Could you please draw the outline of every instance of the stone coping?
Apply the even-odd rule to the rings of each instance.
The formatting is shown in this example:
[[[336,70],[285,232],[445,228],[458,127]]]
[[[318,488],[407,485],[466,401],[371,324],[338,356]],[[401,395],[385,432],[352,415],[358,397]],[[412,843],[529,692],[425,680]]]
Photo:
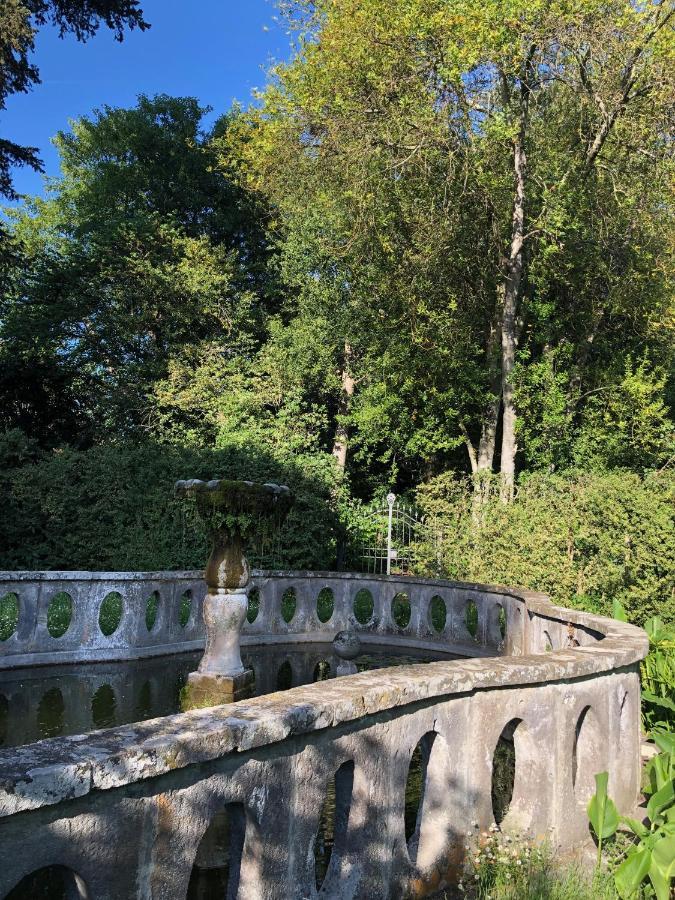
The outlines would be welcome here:
[[[49,739],[0,752],[0,816],[6,816],[156,777],[174,770],[211,761],[233,752],[243,752],[282,741],[286,738],[357,721],[364,717],[451,696],[503,688],[582,679],[636,665],[648,652],[647,634],[635,626],[582,612],[554,606],[544,594],[519,589],[404,577],[368,576],[364,574],[265,572],[264,577],[352,578],[359,580],[370,578],[498,593],[522,601],[531,617],[535,616],[585,626],[604,638],[591,645],[528,656],[453,660],[385,669],[349,676],[221,706],[188,712],[126,726],[75,736]],[[112,581],[114,573],[85,573]],[[53,578],[61,574],[75,575],[79,573],[42,573]]]

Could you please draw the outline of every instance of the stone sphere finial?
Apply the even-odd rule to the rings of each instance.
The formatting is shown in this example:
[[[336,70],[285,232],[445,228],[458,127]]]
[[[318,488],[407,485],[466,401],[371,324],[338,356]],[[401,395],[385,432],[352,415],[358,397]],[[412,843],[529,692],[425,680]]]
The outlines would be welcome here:
[[[357,633],[353,630],[343,630],[337,633],[334,638],[332,644],[334,651],[338,657],[344,660],[352,660],[356,658],[361,651],[361,642]]]

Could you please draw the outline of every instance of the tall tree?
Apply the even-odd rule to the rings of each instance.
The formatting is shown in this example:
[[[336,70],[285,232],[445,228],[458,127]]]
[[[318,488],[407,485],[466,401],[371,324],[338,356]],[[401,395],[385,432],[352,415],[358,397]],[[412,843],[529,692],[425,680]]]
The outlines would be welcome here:
[[[37,29],[48,24],[55,26],[61,37],[71,33],[80,41],[85,41],[94,35],[102,23],[113,31],[117,40],[122,41],[125,28],[146,30],[149,26],[144,19],[138,0],[3,0],[0,10],[0,112],[5,109],[7,97],[15,93],[28,91],[40,81],[38,68],[31,60]],[[37,148],[22,146],[8,139],[0,138],[0,194],[10,199],[17,199],[12,183],[11,170],[13,166],[28,166],[37,170],[42,170]]]
[[[475,474],[500,466],[503,499],[512,498],[519,436],[518,389],[527,382],[527,367],[553,351],[567,366],[566,405],[572,420],[580,414],[579,401],[603,379],[602,346],[612,342],[616,356],[662,342],[651,325],[672,302],[667,273],[667,182],[672,163],[670,114],[674,70],[673,0],[638,5],[624,0],[583,2],[444,0],[296,0],[283,4],[299,33],[296,58],[275,70],[261,107],[251,111],[250,178],[277,204],[285,244],[295,247],[298,234],[308,235],[307,218],[324,223],[309,230],[314,246],[304,273],[310,286],[322,269],[311,261],[330,255],[344,271],[352,305],[350,321],[364,335],[369,348],[350,408],[357,417],[361,398],[378,392],[375,360],[397,359],[385,379],[415,423],[425,422],[408,447],[431,462],[463,439]],[[405,377],[414,373],[415,390],[406,396]],[[634,279],[633,308],[625,288]],[[388,421],[392,443],[399,423]],[[631,339],[624,334],[629,318]]]

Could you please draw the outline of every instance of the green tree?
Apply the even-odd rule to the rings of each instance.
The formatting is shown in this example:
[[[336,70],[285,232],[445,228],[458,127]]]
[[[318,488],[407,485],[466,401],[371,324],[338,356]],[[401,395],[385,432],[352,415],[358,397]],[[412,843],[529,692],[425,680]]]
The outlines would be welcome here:
[[[0,341],[0,382],[6,389],[5,427],[17,426],[50,442],[41,423],[61,422],[61,439],[68,439],[67,430],[79,424],[71,439],[86,443],[95,439],[137,437],[172,418],[169,410],[159,411],[153,388],[175,367],[216,352],[224,360],[251,352],[260,340],[268,305],[274,303],[267,265],[269,253],[257,204],[214,167],[213,133],[203,133],[200,124],[205,111],[194,99],[159,96],[152,99],[141,97],[134,109],[104,109],[73,124],[71,132],[57,135],[63,176],[50,182],[47,200],[36,199],[15,215],[11,233],[22,254],[2,301]],[[49,382],[50,390],[26,396],[20,410],[12,400],[22,379],[34,372]],[[229,128],[226,116],[215,125],[215,135]],[[176,426],[183,412],[175,409]]]

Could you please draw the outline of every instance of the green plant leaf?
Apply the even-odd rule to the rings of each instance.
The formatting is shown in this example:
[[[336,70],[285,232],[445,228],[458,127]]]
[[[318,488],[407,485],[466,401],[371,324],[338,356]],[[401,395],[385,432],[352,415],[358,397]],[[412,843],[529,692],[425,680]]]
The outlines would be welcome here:
[[[626,824],[636,836],[641,838],[646,837],[649,833],[649,829],[638,821],[629,817],[621,816],[620,821]]]
[[[608,772],[595,774],[596,792],[589,802],[587,809],[588,818],[598,839],[604,839],[613,835],[618,827],[619,823],[619,814],[614,803],[607,795]]]
[[[620,864],[615,873],[615,884],[619,895],[623,898],[630,898],[635,893],[650,870],[652,853],[648,850],[638,850],[638,852],[630,855]]]
[[[655,893],[657,900],[669,900],[670,896],[670,888],[669,879],[665,877],[660,869],[652,863],[649,870],[649,878]]]
[[[652,735],[654,741],[661,751],[670,754],[675,754],[675,734],[667,732],[656,732]]]
[[[652,864],[657,867],[669,882],[675,875],[675,836],[668,836],[660,838],[654,846],[652,853]]]
[[[652,795],[648,803],[647,812],[652,823],[660,813],[675,803],[675,780],[670,780],[662,787],[657,792]]]
[[[622,604],[618,599],[614,598],[612,606],[612,615],[614,619],[620,621],[624,622],[628,622],[628,618],[625,610]]]

